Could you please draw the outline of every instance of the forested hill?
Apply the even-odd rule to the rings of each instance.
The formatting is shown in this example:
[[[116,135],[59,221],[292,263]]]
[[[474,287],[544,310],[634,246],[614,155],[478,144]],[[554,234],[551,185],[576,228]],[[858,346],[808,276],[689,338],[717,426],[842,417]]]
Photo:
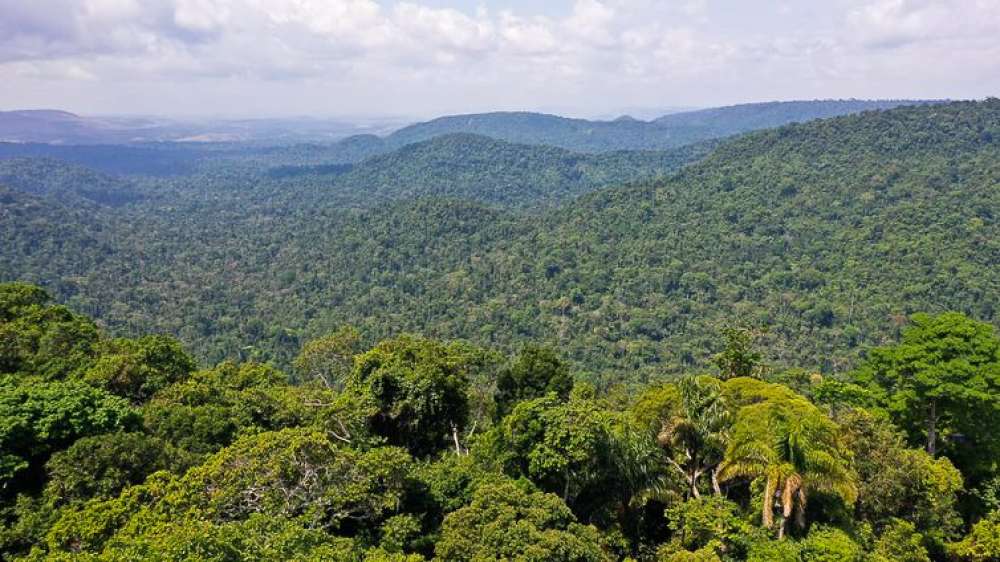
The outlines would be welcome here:
[[[598,188],[669,175],[684,165],[706,155],[714,145],[702,143],[667,151],[624,151],[595,154],[577,153],[555,147],[522,145],[471,134],[449,134],[409,145],[388,154],[374,156],[355,165],[282,166],[269,170],[269,176],[290,186],[318,185],[319,194],[328,204],[333,200],[345,205],[368,206],[398,199],[434,196],[468,199],[510,207],[539,207],[565,202],[578,195]]]
[[[391,146],[398,146],[450,133],[473,133],[518,143],[551,145],[579,151],[598,152],[613,150],[664,149],[790,123],[926,102],[902,100],[818,100],[808,101],[747,104],[715,109],[671,114],[651,122],[629,119],[619,119],[611,121],[595,121],[524,112],[504,112],[449,116],[409,126],[393,133],[384,139]]]
[[[383,137],[362,133],[333,143],[310,143],[267,146],[256,143],[224,142],[201,143],[181,142],[152,142],[118,145],[75,145],[4,142],[0,134],[0,158],[52,158],[82,165],[107,173],[118,174],[172,177],[239,168],[258,170],[281,166],[323,166],[355,164],[374,156],[389,153],[411,144],[451,134],[475,134],[513,143],[559,147],[577,152],[609,152],[627,150],[666,150],[787,123],[911,104],[931,103],[919,101],[813,101],[749,104],[669,115],[652,122],[624,119],[609,121],[593,121],[533,113],[515,112],[451,116],[409,126]]]
[[[247,208],[234,188],[205,183],[185,211],[135,206],[94,227],[114,248],[51,241],[35,215],[32,223],[4,220],[1,276],[45,283],[73,306],[120,332],[162,330],[177,334],[205,360],[250,354],[287,361],[304,341],[345,323],[357,325],[371,339],[407,331],[486,342],[510,349],[530,339],[555,344],[594,380],[638,380],[684,370],[717,351],[719,328],[735,323],[758,328],[772,364],[840,371],[855,363],[862,349],[895,336],[902,318],[909,312],[954,309],[997,324],[1000,289],[1000,240],[996,212],[1000,205],[1000,100],[893,109],[795,125],[726,141],[709,156],[671,179],[596,192],[560,209],[528,217],[453,199],[404,199],[356,213],[291,196]],[[47,261],[25,261],[20,253],[34,244],[48,244]],[[108,256],[78,266],[90,251]]]
[[[0,159],[0,185],[4,185],[22,192],[50,198],[69,204],[81,201],[111,206],[116,206],[135,201],[143,197],[129,180],[94,171],[88,168],[48,158],[16,158],[14,159]]]
[[[654,123],[673,129],[690,131],[694,134],[710,135],[714,137],[723,137],[750,131],[777,127],[794,122],[802,123],[810,120],[828,118],[868,111],[892,109],[901,106],[941,103],[937,101],[892,100],[815,100],[811,101],[795,101],[752,103],[668,114],[655,120]]]

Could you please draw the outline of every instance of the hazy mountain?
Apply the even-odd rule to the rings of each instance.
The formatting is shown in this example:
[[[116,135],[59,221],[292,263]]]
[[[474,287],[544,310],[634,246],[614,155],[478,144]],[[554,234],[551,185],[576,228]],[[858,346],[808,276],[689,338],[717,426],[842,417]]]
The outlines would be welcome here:
[[[19,110],[0,112],[0,142],[37,143],[68,145],[119,144],[158,142],[183,142],[194,143],[217,142],[245,142],[275,144],[284,143],[334,141],[362,133],[384,134],[399,126],[399,119],[360,119],[356,122],[340,119],[323,118],[197,119],[190,118],[134,117],[109,116],[99,117],[82,116],[59,110]]]
[[[673,113],[652,121],[642,121],[629,116],[623,116],[610,121],[594,121],[527,112],[505,112],[449,116],[405,127],[385,138],[388,146],[398,146],[450,133],[474,133],[517,143],[550,145],[578,151],[595,152],[614,150],[666,149],[754,130],[774,127],[789,123],[928,102],[901,100],[870,101],[864,100],[820,100],[736,105],[724,108]]]

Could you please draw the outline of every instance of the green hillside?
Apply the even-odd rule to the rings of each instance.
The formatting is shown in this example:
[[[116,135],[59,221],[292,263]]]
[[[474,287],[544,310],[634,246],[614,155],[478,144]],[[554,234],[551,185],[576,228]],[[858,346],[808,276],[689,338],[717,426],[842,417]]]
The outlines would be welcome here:
[[[411,143],[450,133],[472,133],[524,144],[545,144],[584,152],[600,152],[614,150],[652,150],[673,148],[701,141],[729,136],[758,129],[775,127],[794,122],[801,122],[873,110],[889,109],[897,106],[924,103],[919,101],[817,100],[808,101],[749,104],[671,114],[650,122],[631,119],[618,119],[611,121],[596,121],[525,112],[503,112],[449,116],[409,126],[393,133],[384,139],[391,147]]]
[[[60,297],[124,334],[154,327],[178,335],[205,360],[252,353],[288,362],[303,341],[349,322],[374,339],[410,330],[440,337],[459,337],[513,349],[526,339],[553,343],[595,381],[639,380],[685,370],[719,349],[717,335],[725,325],[744,324],[766,332],[761,338],[773,363],[841,372],[855,363],[862,350],[896,336],[900,319],[912,311],[960,310],[982,320],[997,322],[998,244],[1000,101],[990,101],[895,109],[785,127],[732,140],[673,178],[632,187],[603,190],[541,215],[522,215],[456,199],[418,198],[354,211],[324,200],[313,187],[262,189],[246,204],[236,188],[206,184],[185,196],[186,206],[138,205],[115,212],[120,225],[109,237],[115,251],[91,270],[74,272],[73,288],[57,290]],[[3,279],[25,279],[56,286],[70,274],[65,264],[77,257],[55,251],[46,263],[26,263],[6,250]],[[4,248],[24,248],[45,235],[15,221]]]
[[[372,157],[352,166],[285,166],[272,171],[270,176],[283,179],[290,189],[315,184],[327,202],[338,201],[348,204],[369,206],[392,200],[433,196],[465,199],[513,207],[548,205],[557,204],[594,189],[667,175],[708,153],[712,145],[704,143],[667,151],[621,151],[596,155],[576,153],[555,147],[520,145],[471,134],[451,134],[408,145],[391,153]]]

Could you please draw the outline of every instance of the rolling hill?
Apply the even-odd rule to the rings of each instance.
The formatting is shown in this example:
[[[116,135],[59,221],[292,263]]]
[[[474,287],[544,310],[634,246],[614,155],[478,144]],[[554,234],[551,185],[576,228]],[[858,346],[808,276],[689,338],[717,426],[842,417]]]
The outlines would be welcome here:
[[[444,198],[403,190],[400,198],[364,209],[348,208],[322,197],[304,197],[315,185],[246,205],[235,187],[203,183],[186,208],[136,205],[107,210],[110,249],[91,250],[78,243],[59,249],[47,233],[20,219],[6,219],[2,275],[52,285],[62,299],[121,333],[149,326],[177,334],[206,360],[251,353],[282,362],[293,356],[301,342],[347,322],[357,325],[373,338],[409,331],[463,338],[514,349],[525,341],[549,341],[573,359],[576,369],[599,382],[655,378],[700,364],[719,347],[719,329],[741,323],[764,329],[769,362],[776,367],[796,365],[829,372],[848,369],[865,349],[895,336],[905,313],[956,309],[983,320],[998,322],[1000,242],[996,211],[1000,205],[1000,101],[994,100],[902,108],[785,126],[723,142],[711,154],[668,178],[598,191],[538,215],[489,208],[457,191]],[[35,242],[52,248],[46,262],[26,261],[18,254]],[[110,254],[83,270],[72,265],[92,251]],[[53,203],[58,222],[72,220]],[[435,145],[410,147],[417,155]],[[427,161],[414,170],[435,170]]]
[[[704,143],[667,151],[624,151],[595,154],[577,153],[554,147],[515,144],[478,135],[460,133],[445,135],[407,145],[393,152],[374,156],[354,165],[284,166],[269,170],[269,176],[287,184],[287,189],[300,189],[305,185],[316,185],[327,204],[335,200],[345,205],[368,206],[392,200],[425,197],[450,197],[520,208],[556,205],[598,188],[668,175],[711,151],[712,144]]]
[[[409,126],[394,132],[385,139],[390,146],[398,146],[450,133],[472,133],[524,144],[544,144],[583,152],[600,152],[618,150],[662,150],[764,128],[776,127],[784,124],[920,103],[916,101],[818,100],[810,101],[747,104],[715,109],[670,114],[650,122],[627,118],[621,118],[609,121],[594,121],[527,112],[504,112],[449,116]]]

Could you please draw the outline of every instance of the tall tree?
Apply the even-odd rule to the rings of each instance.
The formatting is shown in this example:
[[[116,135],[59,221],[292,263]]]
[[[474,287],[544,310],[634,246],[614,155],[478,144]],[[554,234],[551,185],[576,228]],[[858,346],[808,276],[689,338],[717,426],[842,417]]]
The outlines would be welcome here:
[[[450,436],[457,451],[462,452],[459,435],[469,416],[468,392],[470,375],[481,366],[476,348],[458,343],[449,344],[408,336],[400,338],[381,342],[373,349],[358,357],[348,383],[348,391],[359,396],[371,406],[370,424],[374,432],[387,438],[391,444],[403,446],[416,456],[426,456],[446,447]]]
[[[830,494],[852,504],[857,496],[856,477],[849,465],[849,455],[841,443],[838,426],[807,400],[796,396],[778,396],[742,407],[738,412],[731,439],[720,471],[720,481],[744,478],[761,482],[763,486],[762,509],[762,523],[767,529],[773,526],[775,509],[779,509],[778,537],[783,538],[786,534],[789,520],[794,515],[799,526],[805,526],[805,509],[809,496],[816,492]]]
[[[681,473],[687,482],[689,496],[700,497],[699,480],[706,473],[710,474],[713,490],[717,495],[721,493],[718,478],[718,467],[722,461],[732,420],[732,415],[721,392],[721,386],[716,379],[707,376],[683,378],[678,384],[679,399],[674,408],[663,421],[657,442],[666,450],[667,461]]]
[[[329,388],[340,390],[344,387],[347,378],[351,371],[354,356],[362,351],[361,344],[361,334],[357,329],[351,326],[344,326],[331,333],[318,339],[307,342],[304,346],[294,362],[294,367],[301,377],[308,381],[318,381]]]
[[[867,361],[854,375],[858,382],[869,387],[898,423],[907,430],[911,438],[922,440],[927,452],[933,455],[938,453],[942,439],[955,438],[973,442],[976,446],[993,448],[999,445],[993,423],[1000,415],[1000,342],[992,325],[973,320],[960,313],[950,312],[934,316],[923,314],[913,315],[898,344],[873,350]]]

